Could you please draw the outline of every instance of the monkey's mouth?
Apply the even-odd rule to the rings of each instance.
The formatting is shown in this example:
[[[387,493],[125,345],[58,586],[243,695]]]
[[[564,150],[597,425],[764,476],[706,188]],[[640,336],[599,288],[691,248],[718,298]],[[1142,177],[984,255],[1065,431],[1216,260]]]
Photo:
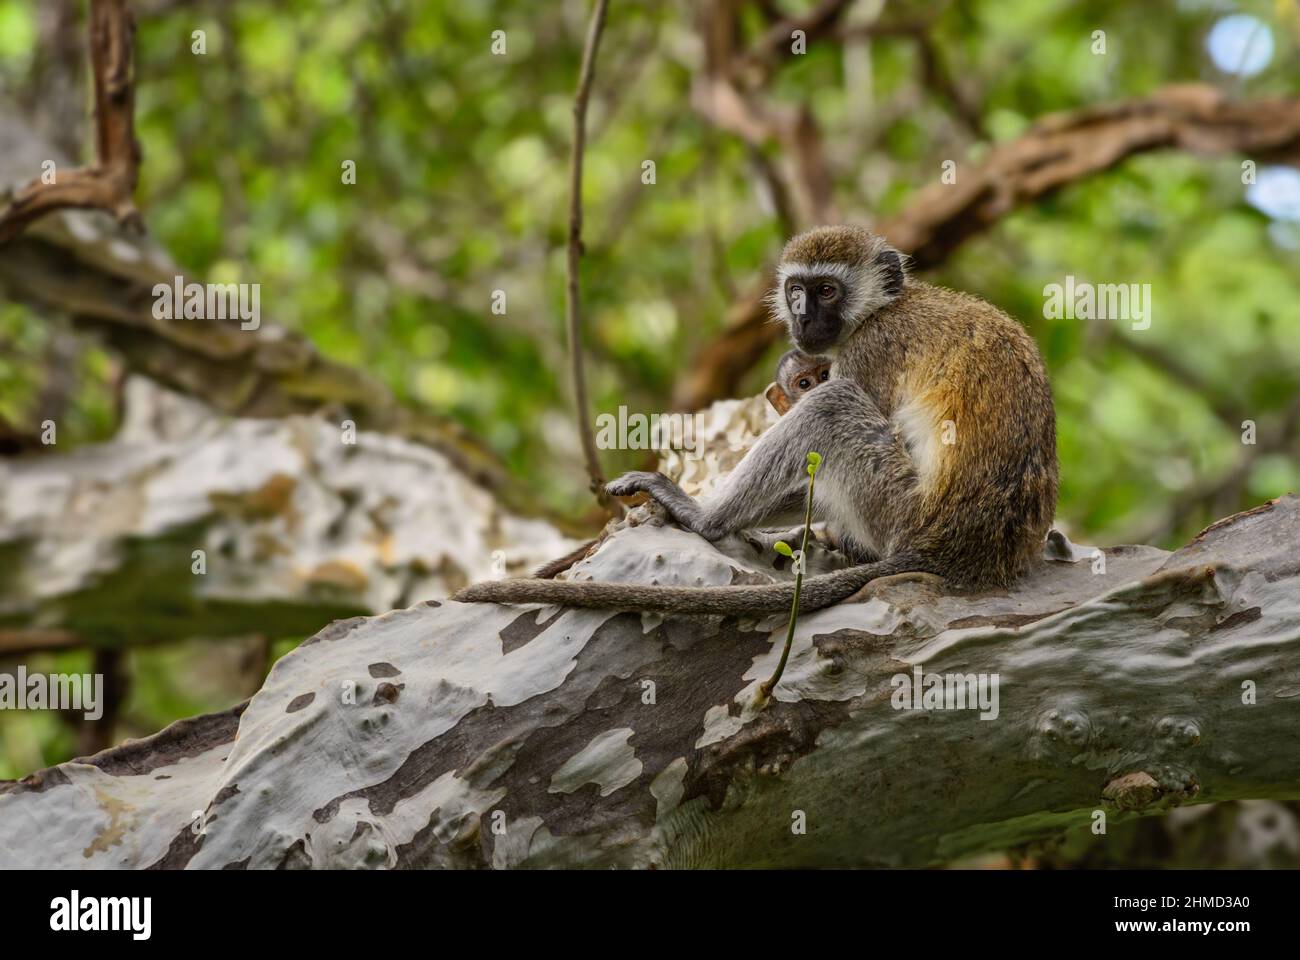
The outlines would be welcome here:
[[[810,355],[819,355],[834,356],[838,347],[838,330],[833,331],[822,329],[805,329],[792,334],[792,339],[796,347]]]
[[[834,349],[840,339],[844,325],[835,306],[820,305],[815,299],[805,304],[806,313],[802,316],[795,314],[791,306],[792,323],[790,325],[792,340],[800,350],[811,355],[824,354]]]

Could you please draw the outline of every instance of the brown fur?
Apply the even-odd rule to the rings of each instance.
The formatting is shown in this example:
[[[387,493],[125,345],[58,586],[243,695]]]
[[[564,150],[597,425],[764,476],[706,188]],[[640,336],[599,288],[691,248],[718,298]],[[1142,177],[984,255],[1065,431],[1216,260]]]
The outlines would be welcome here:
[[[986,301],[909,278],[902,297],[867,320],[838,358],[836,376],[858,380],[888,418],[911,403],[940,442],[934,446],[934,469],[918,471],[918,490],[904,525],[915,532],[912,548],[932,559],[950,580],[973,585],[1008,584],[1041,549],[1055,511],[1058,483],[1054,407],[1044,367],[1034,341],[1020,325]],[[955,443],[942,444],[944,420],[955,425]]]
[[[828,358],[820,356],[809,356],[798,350],[790,350],[781,357],[777,367],[776,380],[765,389],[764,395],[779,415],[783,416],[808,392],[822,383],[822,374],[829,374],[832,364]],[[800,381],[806,377],[810,383],[807,388],[800,387]]]
[[[868,260],[887,244],[885,240],[862,227],[854,225],[816,227],[790,239],[784,248],[781,257],[781,263],[801,263],[828,262],[850,264],[857,264]]]

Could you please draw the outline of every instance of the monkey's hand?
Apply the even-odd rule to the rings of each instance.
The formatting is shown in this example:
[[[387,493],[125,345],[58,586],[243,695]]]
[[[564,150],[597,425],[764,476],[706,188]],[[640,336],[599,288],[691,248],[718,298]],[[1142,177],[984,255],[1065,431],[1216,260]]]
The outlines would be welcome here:
[[[658,472],[640,471],[633,471],[624,474],[618,478],[607,483],[605,489],[608,494],[615,497],[629,497],[642,492],[654,496],[655,489],[662,488],[663,483],[675,486],[666,476]]]
[[[720,538],[725,531],[710,524],[697,502],[689,496],[673,481],[659,472],[633,471],[625,474],[606,485],[606,491],[612,496],[625,497],[644,492],[663,508],[673,521],[711,541]]]

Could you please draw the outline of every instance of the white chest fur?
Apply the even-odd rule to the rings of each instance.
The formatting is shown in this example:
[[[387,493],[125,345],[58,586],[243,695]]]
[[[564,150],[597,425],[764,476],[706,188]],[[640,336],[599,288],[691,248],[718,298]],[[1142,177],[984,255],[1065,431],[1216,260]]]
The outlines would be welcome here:
[[[921,487],[926,487],[937,471],[943,451],[943,425],[936,421],[932,412],[926,404],[916,398],[905,398],[893,414],[893,422],[910,455]]]

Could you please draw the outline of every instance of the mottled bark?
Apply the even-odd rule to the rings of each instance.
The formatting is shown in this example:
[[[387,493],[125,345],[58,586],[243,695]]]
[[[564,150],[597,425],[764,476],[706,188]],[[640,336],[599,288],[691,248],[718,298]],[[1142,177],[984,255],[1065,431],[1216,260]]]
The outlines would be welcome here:
[[[1042,562],[1012,591],[974,595],[943,594],[931,579],[902,577],[870,585],[866,597],[801,618],[789,666],[770,703],[756,710],[752,696],[779,656],[785,633],[782,619],[684,620],[617,613],[428,602],[379,617],[337,622],[280,661],[244,710],[179,723],[158,735],[0,787],[0,867],[641,867],[923,865],[1088,828],[1102,810],[1110,822],[1173,806],[1238,798],[1300,798],[1300,499],[1287,497],[1217,523],[1173,555],[1150,547],[1114,547],[1101,555],[1054,537]],[[713,546],[670,526],[619,529],[570,575],[674,583],[718,583],[784,575],[740,540]],[[995,720],[968,709],[895,709],[892,678],[919,665],[928,673],[998,674],[1001,688]]]
[[[126,422],[115,440],[62,453],[0,459],[0,656],[88,645],[107,647],[174,641],[192,637],[308,636],[336,617],[380,612],[453,591],[487,576],[522,573],[573,548],[574,543],[547,524],[514,515],[457,470],[447,458],[421,445],[306,416],[269,420],[215,417],[206,407],[135,378],[127,386]]]

